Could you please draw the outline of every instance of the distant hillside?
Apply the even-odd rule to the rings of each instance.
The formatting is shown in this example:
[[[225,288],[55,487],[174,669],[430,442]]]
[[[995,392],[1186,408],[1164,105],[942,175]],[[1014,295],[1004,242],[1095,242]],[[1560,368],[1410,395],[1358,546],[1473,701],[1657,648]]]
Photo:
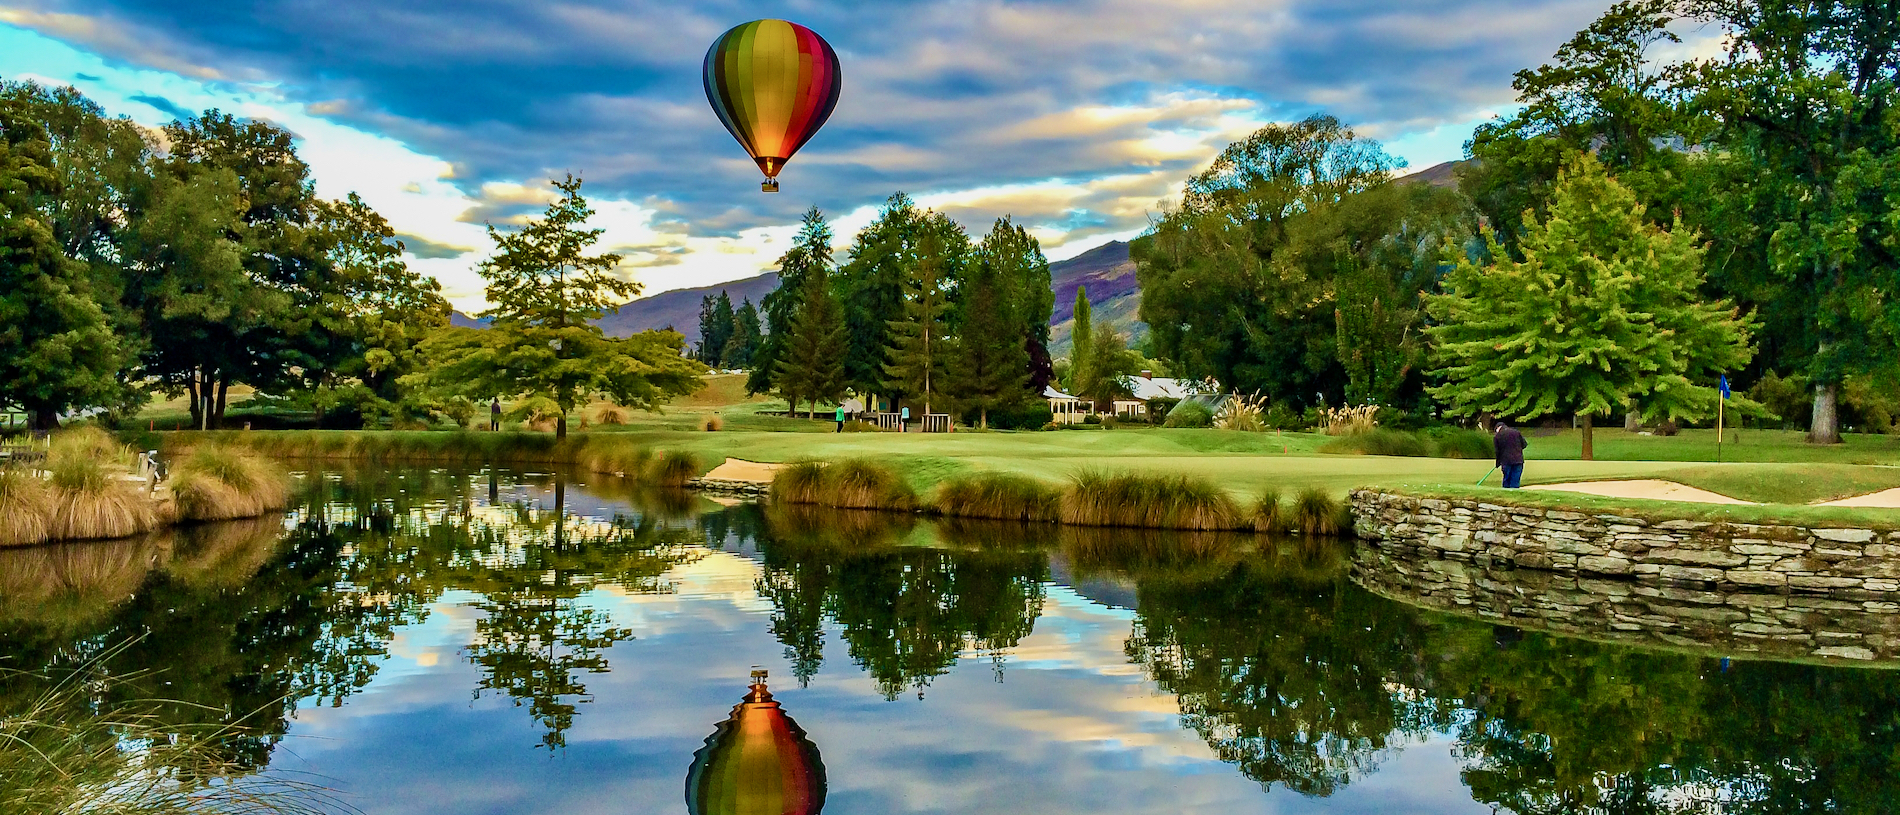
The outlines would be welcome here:
[[[704,297],[726,291],[735,309],[747,298],[758,307],[765,295],[778,288],[777,272],[768,272],[756,277],[698,288],[667,291],[632,301],[622,306],[617,313],[607,315],[598,324],[608,335],[625,337],[643,331],[670,327],[686,336],[689,344],[698,341],[699,311]]]
[[[1396,179],[1399,183],[1422,183],[1437,187],[1454,189],[1459,185],[1456,173],[1459,167],[1467,162],[1461,161],[1451,161],[1442,163]]]
[[[1050,264],[1050,269],[1055,299],[1051,322],[1051,354],[1058,357],[1066,356],[1070,349],[1074,302],[1077,289],[1085,286],[1095,326],[1111,325],[1126,335],[1132,345],[1147,335],[1147,326],[1139,321],[1140,292],[1128,243],[1114,241],[1070,259]]]

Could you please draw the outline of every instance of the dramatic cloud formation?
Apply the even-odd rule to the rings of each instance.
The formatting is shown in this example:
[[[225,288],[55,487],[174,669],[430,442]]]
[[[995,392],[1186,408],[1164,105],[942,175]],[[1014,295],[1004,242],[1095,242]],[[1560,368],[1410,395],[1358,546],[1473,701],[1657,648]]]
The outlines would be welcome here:
[[[1080,0],[847,3],[636,0],[540,3],[517,0],[306,1],[272,4],[268,13],[229,13],[226,5],[168,0],[0,0],[0,75],[74,84],[116,110],[156,123],[213,104],[278,121],[299,133],[327,195],[357,188],[409,236],[419,266],[441,276],[457,300],[479,299],[479,283],[466,272],[488,244],[479,224],[509,222],[539,207],[548,176],[582,173],[629,271],[655,291],[751,274],[777,257],[800,210],[813,202],[849,223],[863,220],[894,190],[905,190],[978,232],[1004,213],[1029,223],[1057,257],[1142,229],[1154,207],[1221,147],[1266,122],[1331,111],[1421,167],[1455,157],[1472,124],[1511,104],[1510,73],[1538,63],[1608,5],[1604,0],[1421,0],[1400,4],[1367,0]],[[758,195],[755,169],[707,109],[698,77],[705,46],[728,26],[767,15],[796,20],[824,34],[844,61],[844,96],[828,127],[791,163],[778,196]]]

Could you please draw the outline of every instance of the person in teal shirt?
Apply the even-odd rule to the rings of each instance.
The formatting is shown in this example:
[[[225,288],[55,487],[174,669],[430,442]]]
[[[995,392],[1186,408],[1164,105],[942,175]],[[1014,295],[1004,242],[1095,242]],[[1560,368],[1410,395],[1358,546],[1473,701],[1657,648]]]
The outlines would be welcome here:
[[[835,432],[842,433],[844,428],[845,416],[844,408],[841,404],[835,411],[836,428]]]

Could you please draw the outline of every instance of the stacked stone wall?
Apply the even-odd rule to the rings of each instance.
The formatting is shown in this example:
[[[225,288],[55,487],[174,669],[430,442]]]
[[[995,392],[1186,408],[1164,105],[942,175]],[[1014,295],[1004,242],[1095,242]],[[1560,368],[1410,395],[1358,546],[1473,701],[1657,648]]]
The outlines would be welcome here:
[[[1356,533],[1383,550],[1490,565],[1509,565],[1575,575],[1627,578],[1638,583],[1727,590],[1742,589],[1885,601],[1900,599],[1900,529],[1838,528],[1680,520],[1654,520],[1622,514],[1596,513],[1495,504],[1473,499],[1424,498],[1377,490],[1359,490],[1351,495]]]

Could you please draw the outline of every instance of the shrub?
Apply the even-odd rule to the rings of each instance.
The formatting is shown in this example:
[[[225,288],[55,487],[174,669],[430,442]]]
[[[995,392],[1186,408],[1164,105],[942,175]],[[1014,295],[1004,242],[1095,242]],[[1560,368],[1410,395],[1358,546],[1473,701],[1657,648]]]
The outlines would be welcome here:
[[[685,451],[671,450],[661,454],[652,469],[651,481],[657,485],[672,487],[683,487],[692,479],[699,475],[699,463],[693,455]]]
[[[1212,420],[1214,426],[1221,429],[1251,432],[1262,432],[1268,428],[1263,418],[1265,404],[1265,400],[1257,395],[1251,396],[1234,395],[1225,400]]]
[[[1146,405],[1147,416],[1150,423],[1155,424],[1161,424],[1172,410],[1181,403],[1182,399],[1171,397],[1155,397],[1147,400]]]
[[[50,538],[52,492],[43,479],[29,471],[9,467],[0,469],[0,547],[33,545],[45,542]]]
[[[1372,429],[1340,436],[1321,446],[1318,451],[1325,453],[1345,453],[1369,455],[1420,457],[1429,456],[1429,448],[1424,439],[1417,434],[1381,428]]]
[[[1165,427],[1178,428],[1204,428],[1212,426],[1214,418],[1212,411],[1204,404],[1197,401],[1181,401],[1167,416],[1163,423]]]
[[[939,487],[932,503],[932,511],[945,516],[1010,520],[1053,522],[1059,519],[1061,498],[1059,491],[1038,481],[1026,477],[1000,473],[982,473],[953,478]]]
[[[1265,489],[1257,503],[1253,518],[1254,529],[1259,532],[1270,532],[1280,530],[1284,525],[1284,517],[1281,502],[1280,491],[1275,486]]]
[[[716,414],[709,414],[702,419],[700,423],[701,430],[708,432],[716,432],[723,429],[723,418]]]
[[[1086,470],[1076,476],[1062,502],[1062,522],[1076,525],[1209,530],[1241,528],[1241,514],[1225,491],[1205,479],[1177,476],[1123,474],[1113,476]]]
[[[861,420],[848,420],[844,426],[843,431],[849,433],[872,432],[878,432],[880,429],[875,423]]]
[[[1091,413],[1084,416],[1083,420],[1083,424],[1092,425],[1100,425],[1104,419],[1098,414]]]
[[[605,426],[619,426],[627,424],[629,414],[624,407],[613,404],[607,404],[599,408],[595,415],[596,423]]]
[[[1495,450],[1492,437],[1480,431],[1457,428],[1453,428],[1437,433],[1434,439],[1436,456],[1445,458],[1483,460],[1495,457]]]
[[[1335,535],[1350,529],[1352,522],[1349,508],[1320,488],[1310,488],[1301,492],[1293,504],[1288,526],[1309,535]]]
[[[1054,415],[1046,401],[1034,400],[1015,405],[991,410],[988,416],[989,425],[992,429],[1007,430],[1030,430],[1039,429],[1053,422]]]

